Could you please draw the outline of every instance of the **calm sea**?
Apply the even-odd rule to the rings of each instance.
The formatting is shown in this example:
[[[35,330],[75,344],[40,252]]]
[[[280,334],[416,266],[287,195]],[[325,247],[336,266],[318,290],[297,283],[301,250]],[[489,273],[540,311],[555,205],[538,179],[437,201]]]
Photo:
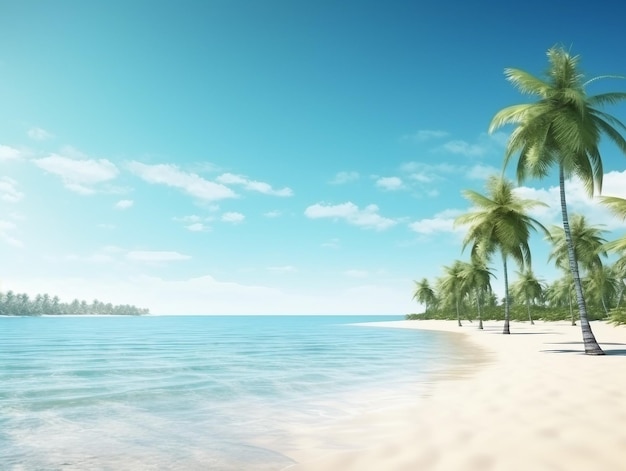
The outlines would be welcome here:
[[[290,428],[356,414],[370,406],[372,400],[397,401],[404,394],[414,394],[431,373],[447,368],[458,356],[453,339],[442,333],[364,326],[355,323],[402,319],[398,317],[377,316],[150,316],[138,317],[0,317],[0,469],[36,471],[69,470],[207,470],[216,471],[279,470],[292,463],[288,457],[258,445],[260,437],[279,439]]]

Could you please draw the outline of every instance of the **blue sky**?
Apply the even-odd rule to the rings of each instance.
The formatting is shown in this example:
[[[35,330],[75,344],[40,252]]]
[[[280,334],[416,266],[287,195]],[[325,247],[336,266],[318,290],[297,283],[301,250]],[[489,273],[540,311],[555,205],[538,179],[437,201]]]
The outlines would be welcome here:
[[[0,9],[0,290],[57,294],[65,301],[75,298],[146,306],[154,313],[225,314],[401,314],[420,310],[411,298],[414,279],[439,277],[442,266],[468,257],[461,253],[462,232],[451,227],[454,217],[469,208],[460,191],[467,188],[482,191],[486,175],[500,171],[508,129],[490,136],[486,133],[491,118],[500,108],[526,100],[503,78],[504,67],[518,67],[540,75],[547,66],[545,51],[558,42],[582,57],[582,68],[589,76],[626,73],[619,51],[626,41],[620,14],[607,14],[605,9],[577,9],[564,2],[526,2],[523,9],[502,2],[364,1],[135,1],[127,2],[3,1]],[[604,194],[626,196],[626,158],[610,145],[602,146],[606,172]],[[582,212],[618,235],[623,227],[584,195],[578,182],[569,182],[571,212]],[[558,222],[556,179],[528,183],[518,191],[552,205],[536,215],[546,226]],[[557,274],[547,263],[548,246],[539,236],[533,242],[535,271],[548,281]],[[626,81],[609,80],[595,84],[589,91],[626,90]],[[626,106],[607,110],[626,122]],[[492,283],[499,290],[501,276]]]

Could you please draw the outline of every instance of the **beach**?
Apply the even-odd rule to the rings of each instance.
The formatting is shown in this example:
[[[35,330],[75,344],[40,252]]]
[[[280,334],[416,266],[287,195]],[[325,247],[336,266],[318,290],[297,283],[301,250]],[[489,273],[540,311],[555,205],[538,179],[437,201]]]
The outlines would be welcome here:
[[[426,321],[378,322],[374,326],[432,330],[457,333],[461,347],[470,349],[467,366],[433,378],[424,393],[408,402],[389,404],[374,404],[369,412],[318,427],[293,431],[292,438],[279,450],[298,463],[284,468],[289,471],[483,471],[487,470],[508,471],[574,471],[581,470],[626,471],[626,328],[597,321],[590,324],[606,356],[588,356],[584,354],[580,327],[564,322],[511,323],[511,335],[502,335],[502,322],[487,322],[483,331],[477,330],[477,322],[458,327],[455,321]]]

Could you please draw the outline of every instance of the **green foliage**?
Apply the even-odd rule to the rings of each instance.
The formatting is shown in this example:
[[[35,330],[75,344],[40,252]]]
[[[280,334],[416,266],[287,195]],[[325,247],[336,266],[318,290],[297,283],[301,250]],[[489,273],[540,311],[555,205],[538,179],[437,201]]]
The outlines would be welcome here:
[[[534,320],[553,321],[567,321],[571,320],[570,312],[568,307],[532,306]],[[455,310],[451,309],[437,309],[418,314],[409,314],[404,317],[408,320],[426,320],[430,319],[439,320],[456,320],[457,316]],[[504,318],[504,306],[500,305],[496,306],[487,306],[483,308],[482,316],[484,321],[502,321]],[[528,321],[528,314],[525,306],[517,304],[510,307],[510,320],[513,321],[523,322]],[[611,315],[608,320],[612,322],[613,317],[623,320],[620,323],[626,324],[626,308],[611,311]],[[600,309],[589,312],[589,320],[602,320],[607,318],[601,309]],[[473,320],[474,311],[468,307],[464,307],[461,313],[461,318]]]
[[[625,325],[626,323],[626,308],[617,308],[612,310],[611,309],[610,314],[608,320],[611,324],[618,325]]]

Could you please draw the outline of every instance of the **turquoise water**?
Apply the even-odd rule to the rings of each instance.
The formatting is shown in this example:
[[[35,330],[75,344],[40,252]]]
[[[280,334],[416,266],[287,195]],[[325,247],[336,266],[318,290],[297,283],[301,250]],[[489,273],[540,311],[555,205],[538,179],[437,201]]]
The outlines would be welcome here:
[[[432,332],[353,325],[360,322],[401,319],[400,317],[348,316],[150,316],[142,317],[0,317],[0,470],[210,470],[214,471],[279,470],[292,463],[290,458],[257,443],[280,440],[291,427],[333,420],[365,410],[373,398],[391,401],[403,394],[413,394],[430,373],[446,368],[457,355],[449,335]]]

